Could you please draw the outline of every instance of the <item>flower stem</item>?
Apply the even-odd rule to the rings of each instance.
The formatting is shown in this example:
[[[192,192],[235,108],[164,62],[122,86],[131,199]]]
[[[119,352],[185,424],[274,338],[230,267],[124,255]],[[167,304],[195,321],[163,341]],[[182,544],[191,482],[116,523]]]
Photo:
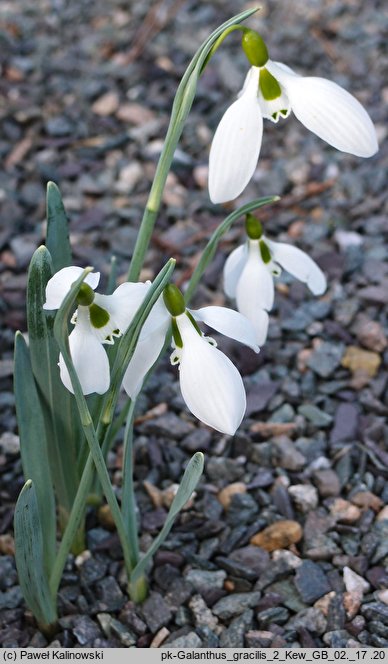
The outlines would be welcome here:
[[[169,125],[166,137],[156,170],[155,176],[147,202],[137,238],[128,274],[127,281],[137,281],[144,262],[145,256],[159,211],[165,184],[172,162],[175,150],[182,133],[185,122],[194,100],[198,80],[209,58],[230,32],[236,29],[242,29],[237,25],[256,12],[258,8],[252,8],[244,11],[217,28],[199,48],[189,65],[180,83],[174,99]]]
[[[126,423],[124,438],[123,473],[122,489],[121,510],[128,539],[133,559],[133,568],[137,563],[139,558],[138,527],[136,516],[136,501],[134,489],[133,472],[133,433],[134,413],[136,404],[136,400],[132,400],[130,406]]]
[[[91,455],[88,456],[82,475],[74,501],[55,560],[50,579],[50,588],[53,598],[55,598],[58,590],[61,578],[68,554],[70,550],[76,533],[84,515],[85,504],[87,495],[89,491],[93,474],[93,461]]]

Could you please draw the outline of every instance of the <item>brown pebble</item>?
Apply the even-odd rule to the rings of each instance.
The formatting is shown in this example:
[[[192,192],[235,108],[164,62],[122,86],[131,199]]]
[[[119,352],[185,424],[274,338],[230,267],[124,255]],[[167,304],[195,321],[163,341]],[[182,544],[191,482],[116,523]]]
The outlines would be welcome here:
[[[92,108],[93,113],[103,117],[111,115],[116,112],[119,106],[119,97],[116,92],[110,91],[100,97],[93,103]]]
[[[227,579],[224,583],[224,589],[228,591],[229,592],[233,592],[235,589],[235,583],[231,580]]]
[[[355,346],[348,346],[343,357],[342,358],[341,363],[344,368],[348,369],[353,373],[361,371],[371,377],[375,376],[381,363],[381,358],[377,352],[367,351]]]
[[[383,508],[378,514],[376,518],[377,521],[388,520],[388,505],[387,505],[383,507]]]
[[[151,648],[156,648],[160,647],[160,646],[170,634],[170,632],[166,627],[162,627],[157,633],[154,637],[149,646]]]
[[[265,437],[268,437],[286,435],[292,433],[296,430],[297,424],[293,422],[287,423],[265,422],[256,422],[250,427],[250,431],[254,433],[258,433]]]
[[[377,512],[383,507],[383,501],[376,495],[369,491],[361,491],[351,496],[351,502],[357,506],[366,509],[370,508]]]
[[[233,495],[238,494],[246,493],[246,485],[241,482],[236,482],[228,485],[220,491],[217,497],[220,502],[226,511],[229,508]]]
[[[314,473],[314,477],[319,493],[323,497],[334,497],[339,495],[341,487],[337,474],[331,469],[326,469],[324,470],[319,470]]]
[[[379,352],[383,352],[387,345],[387,339],[381,324],[375,321],[363,318],[358,321],[356,328],[357,339],[359,340],[362,345],[372,351]]]
[[[303,535],[303,531],[301,526],[298,522],[290,520],[281,520],[269,526],[262,531],[253,536],[250,541],[253,544],[260,547],[269,552],[279,549],[283,549],[288,547],[292,544],[300,541]]]
[[[15,546],[13,537],[9,534],[5,534],[0,536],[0,554],[5,555],[12,555],[12,557],[15,553]]]
[[[142,483],[147,492],[155,508],[159,508],[162,507],[163,503],[163,496],[161,491],[156,487],[146,480]]]
[[[359,508],[348,501],[341,498],[339,498],[334,501],[330,507],[330,513],[334,516],[336,520],[344,523],[351,524],[357,521],[361,517],[361,512]]]
[[[98,510],[98,518],[102,526],[106,527],[110,530],[114,530],[116,528],[111,512],[109,505],[102,505]]]
[[[330,592],[324,595],[315,602],[313,606],[321,611],[326,618],[327,616],[329,611],[329,607],[332,599],[336,596],[336,592],[334,591],[330,591]]]
[[[357,614],[361,604],[363,597],[363,593],[356,591],[346,591],[343,596],[343,605],[345,609],[347,617],[350,620],[354,618]]]

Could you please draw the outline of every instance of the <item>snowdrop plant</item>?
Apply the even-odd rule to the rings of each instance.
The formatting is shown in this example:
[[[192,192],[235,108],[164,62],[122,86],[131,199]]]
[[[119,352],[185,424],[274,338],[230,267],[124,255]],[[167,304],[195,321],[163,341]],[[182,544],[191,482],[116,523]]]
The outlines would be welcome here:
[[[268,312],[272,309],[274,301],[274,277],[280,277],[281,267],[290,274],[307,285],[314,296],[322,295],[326,289],[326,278],[319,266],[304,252],[292,245],[280,242],[271,241],[264,235],[262,225],[254,215],[248,214],[246,218],[246,229],[247,239],[245,243],[234,250],[229,256],[224,267],[224,287],[226,295],[230,298],[236,300],[237,309],[251,322],[255,330],[257,343],[263,345],[267,337],[269,319]]]
[[[155,552],[167,536],[177,516],[197,485],[203,468],[203,454],[198,452],[189,461],[161,532],[146,552],[140,554],[133,477],[133,428],[136,399],[145,379],[169,341],[173,342],[175,363],[179,362],[179,374],[183,398],[194,415],[217,430],[233,435],[242,420],[245,409],[245,392],[241,376],[230,360],[199,329],[204,322],[258,351],[252,324],[238,312],[211,306],[194,311],[187,308],[182,295],[172,283],[175,259],[171,258],[150,283],[138,283],[139,277],[161,204],[163,192],[176,147],[195,96],[198,80],[215,48],[222,38],[254,12],[249,9],[216,29],[198,50],[183,77],[174,100],[169,127],[139,230],[126,282],[117,286],[113,261],[107,292],[101,292],[98,273],[90,267],[84,269],[73,264],[67,218],[58,187],[50,182],[47,189],[47,242],[34,253],[29,270],[27,294],[28,338],[17,332],[15,343],[15,390],[23,469],[26,481],[16,505],[14,521],[16,560],[21,588],[28,606],[45,632],[51,633],[57,620],[56,597],[69,551],[77,554],[84,549],[85,514],[88,506],[106,500],[120,539],[128,578],[128,591],[133,601],[142,601],[147,595],[147,570]],[[234,210],[219,227],[217,237],[209,240],[185,294],[186,302],[191,297],[223,233],[244,213],[276,200],[273,196],[255,200],[242,210]],[[106,464],[107,453],[125,422],[122,484],[119,499],[110,479]],[[119,395],[124,386],[130,398],[121,410],[117,410]],[[209,371],[206,384],[198,371]]]
[[[242,27],[242,47],[251,66],[247,74],[244,85],[235,102],[227,109],[219,124],[212,142],[209,163],[209,192],[211,200],[216,204],[232,200],[242,193],[255,171],[261,148],[263,132],[263,118],[276,123],[290,115],[291,111],[304,126],[336,149],[361,157],[370,157],[377,152],[378,147],[375,129],[369,115],[357,99],[337,84],[324,78],[299,75],[285,64],[269,60],[267,45],[258,33]]]
[[[23,469],[26,480],[16,506],[14,523],[16,560],[22,592],[41,629],[50,634],[57,621],[56,597],[69,551],[76,554],[84,549],[85,514],[89,506],[106,499],[121,542],[130,598],[139,603],[147,596],[147,572],[153,556],[170,532],[175,519],[192,494],[200,478],[205,458],[199,451],[190,459],[161,531],[146,552],[139,552],[138,529],[133,470],[133,431],[136,401],[145,381],[170,343],[173,348],[171,364],[177,364],[182,395],[190,412],[208,426],[232,436],[244,417],[246,401],[242,377],[231,361],[202,330],[204,324],[258,352],[265,338],[273,295],[272,275],[279,272],[279,265],[304,282],[316,295],[323,292],[327,283],[318,266],[299,249],[266,239],[258,222],[252,223],[252,211],[277,200],[277,196],[260,197],[231,212],[213,232],[182,294],[172,281],[176,260],[171,257],[150,283],[138,282],[161,205],[164,188],[178,142],[195,96],[198,81],[212,56],[230,33],[243,28],[244,48],[253,66],[245,90],[214,139],[209,162],[212,200],[225,200],[225,186],[230,187],[228,198],[237,196],[253,172],[258,155],[257,139],[247,134],[262,125],[252,118],[259,101],[265,113],[275,119],[298,107],[287,77],[296,76],[268,60],[262,42],[239,24],[256,11],[251,8],[221,25],[201,45],[184,74],[174,100],[168,130],[139,229],[126,281],[117,286],[114,259],[106,293],[97,292],[100,275],[90,267],[73,266],[67,219],[59,190],[53,182],[47,185],[47,242],[34,253],[29,270],[27,294],[28,340],[18,331],[15,342],[15,390]],[[234,223],[248,214],[248,242],[230,255],[225,267],[226,292],[237,301],[238,312],[214,305],[192,310],[188,305],[221,239]],[[346,109],[356,118],[360,153],[372,153],[375,148],[369,117],[348,93],[337,93],[336,113]],[[122,485],[119,490],[112,485],[106,462],[107,455],[124,423]],[[355,153],[355,137],[350,128],[342,143],[331,135],[331,143]],[[241,127],[246,159],[241,157],[241,145],[232,130],[227,141],[224,128]],[[120,391],[125,390],[128,398],[124,406],[118,409]],[[327,141],[330,133],[320,132]]]

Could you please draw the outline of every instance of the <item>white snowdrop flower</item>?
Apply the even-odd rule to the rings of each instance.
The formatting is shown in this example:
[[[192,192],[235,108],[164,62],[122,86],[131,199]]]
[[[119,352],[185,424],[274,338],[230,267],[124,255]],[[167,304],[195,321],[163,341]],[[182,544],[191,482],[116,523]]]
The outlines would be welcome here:
[[[282,268],[299,280],[306,284],[314,296],[323,294],[327,286],[325,276],[319,267],[306,253],[294,246],[284,243],[270,241],[263,234],[260,222],[252,215],[247,215],[246,227],[248,237],[246,243],[240,246],[229,255],[224,267],[224,289],[227,296],[236,301],[238,311],[251,321],[255,329],[257,343],[261,346],[265,342],[268,330],[268,312],[272,309],[274,300],[274,277],[280,275]]]
[[[245,30],[242,44],[251,66],[238,99],[227,109],[218,126],[211,147],[209,161],[209,194],[213,203],[220,203],[234,199],[243,191],[254,173],[261,148],[264,118],[276,123],[282,118],[287,118],[292,111],[304,126],[336,149],[361,157],[370,157],[377,152],[378,146],[375,128],[368,114],[358,100],[336,83],[320,77],[303,77],[284,64],[269,59],[266,45],[258,34],[250,30]]]
[[[234,434],[240,424],[246,410],[246,396],[241,376],[234,365],[216,346],[215,341],[203,335],[197,322],[203,322],[220,332],[251,347],[255,352],[259,351],[253,327],[247,319],[237,312],[223,307],[211,306],[194,311],[186,309],[182,295],[175,286],[171,285],[164,290],[164,314],[161,308],[154,316],[150,313],[150,329],[145,331],[138,344],[134,355],[128,367],[123,383],[124,388],[132,399],[136,396],[147,373],[161,352],[168,331],[172,332],[174,350],[171,356],[171,364],[179,364],[179,378],[182,395],[190,411],[201,421],[219,431],[228,434]]]
[[[78,307],[72,318],[73,330],[69,336],[69,345],[71,357],[84,394],[96,393],[103,394],[108,390],[110,382],[110,372],[109,363],[104,344],[114,344],[114,338],[119,336],[126,330],[147,292],[149,285],[141,283],[123,283],[109,296],[92,292],[98,287],[100,273],[89,273],[81,286],[77,299]],[[59,309],[71,286],[83,272],[83,268],[72,266],[61,269],[49,281],[46,288],[46,299],[43,309],[52,310]],[[61,380],[67,389],[74,393],[69,374],[62,356],[59,355],[59,364]]]

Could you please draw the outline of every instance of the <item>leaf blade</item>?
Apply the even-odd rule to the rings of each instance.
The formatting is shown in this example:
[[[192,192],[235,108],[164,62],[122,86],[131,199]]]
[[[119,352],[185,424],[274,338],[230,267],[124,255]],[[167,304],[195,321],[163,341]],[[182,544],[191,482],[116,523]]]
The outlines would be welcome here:
[[[46,245],[52,257],[54,272],[60,271],[59,270],[72,264],[72,255],[69,237],[68,219],[64,207],[59,189],[55,183],[50,181],[47,185],[47,197],[46,201],[47,217]]]
[[[16,504],[14,522],[15,544],[15,555],[20,585],[27,604],[33,613],[41,627],[46,631],[56,623],[57,617],[55,605],[49,589],[48,580],[43,563],[43,539],[36,494],[33,482],[29,478],[23,487]]]
[[[166,539],[174,523],[175,519],[179,512],[189,499],[197,485],[202,474],[204,465],[204,455],[200,452],[196,452],[190,460],[186,468],[177,492],[172,503],[165,522],[161,531],[133,571],[131,577],[131,584],[135,585],[137,581],[143,574],[148,564],[153,556]]]
[[[54,563],[56,546],[56,520],[54,492],[47,452],[47,441],[45,425],[31,365],[28,348],[22,334],[18,332],[15,338],[15,356],[14,379],[16,409],[18,421],[21,454],[24,477],[32,479],[36,487],[36,495],[42,529],[45,541],[44,556],[44,562],[47,573],[49,575]]]
[[[59,349],[53,333],[55,313],[43,311],[46,285],[52,274],[52,263],[50,253],[43,245],[36,250],[31,260],[27,284],[27,318],[31,364],[35,378],[40,402],[42,406],[49,445],[48,450],[51,472],[57,497],[61,527],[66,523],[67,515],[70,512],[79,481],[79,473],[77,461],[83,438],[78,413],[71,395],[62,384],[58,367]]]

